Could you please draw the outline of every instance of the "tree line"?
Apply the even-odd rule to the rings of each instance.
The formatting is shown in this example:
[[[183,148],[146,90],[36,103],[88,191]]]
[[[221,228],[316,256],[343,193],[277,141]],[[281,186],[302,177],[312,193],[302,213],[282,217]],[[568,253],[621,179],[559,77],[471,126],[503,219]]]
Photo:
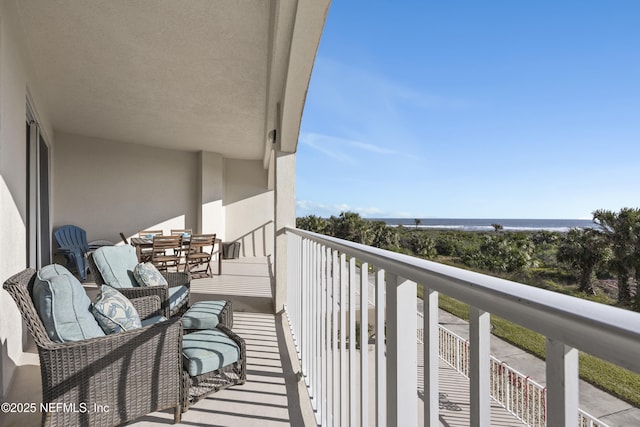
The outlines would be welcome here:
[[[338,216],[323,218],[313,215],[297,218],[298,228],[388,250],[448,263],[521,281],[525,280],[536,274],[562,282],[573,281],[577,286],[578,291],[587,294],[594,294],[593,282],[596,276],[614,279],[617,283],[617,304],[640,310],[640,208],[624,208],[619,211],[597,210],[593,212],[594,228],[574,228],[565,233],[545,231],[525,232],[504,232],[500,224],[495,224],[493,232],[443,231],[418,229],[418,219],[415,228],[386,226],[386,222],[367,220],[352,212],[343,212]]]

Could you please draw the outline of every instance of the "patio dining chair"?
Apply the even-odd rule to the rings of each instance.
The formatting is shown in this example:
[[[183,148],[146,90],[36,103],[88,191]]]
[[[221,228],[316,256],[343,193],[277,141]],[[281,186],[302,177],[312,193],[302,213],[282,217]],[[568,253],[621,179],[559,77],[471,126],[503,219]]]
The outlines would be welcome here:
[[[209,278],[212,274],[211,263],[213,256],[216,237],[216,234],[195,234],[191,236],[185,258],[185,271],[195,275],[203,275]]]
[[[170,230],[170,234],[175,236],[176,235],[188,236],[192,234],[192,229],[190,228],[187,228],[183,229],[172,229]]]
[[[153,244],[151,252],[151,262],[161,271],[167,271],[171,267],[175,268],[178,272],[182,256],[183,249],[182,235],[174,236],[163,236],[157,235],[153,237]]]
[[[182,242],[181,255],[184,257],[188,249],[189,240],[192,234],[193,234],[193,230],[190,228],[186,228],[182,229],[171,229],[169,233],[173,236],[182,236]]]
[[[143,230],[138,232],[138,237],[145,238],[152,238],[156,235],[163,235],[163,230]]]
[[[153,239],[154,236],[158,235],[163,236],[163,230],[143,230],[138,232],[138,238]],[[140,262],[151,262],[152,258],[152,252],[151,248],[140,248]]]

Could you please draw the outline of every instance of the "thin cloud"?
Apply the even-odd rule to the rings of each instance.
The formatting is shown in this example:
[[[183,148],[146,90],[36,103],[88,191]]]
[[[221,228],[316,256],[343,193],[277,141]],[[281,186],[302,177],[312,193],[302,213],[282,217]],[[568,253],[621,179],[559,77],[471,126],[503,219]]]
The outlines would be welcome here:
[[[308,133],[300,134],[300,142],[305,145],[327,156],[339,161],[350,164],[355,164],[358,150],[376,154],[387,155],[392,155],[397,153],[393,150],[372,144],[354,140],[316,133]]]
[[[327,144],[323,144],[322,141],[312,135],[314,134],[306,134],[300,136],[300,142],[309,147],[335,160],[345,163],[352,164],[356,163],[354,159],[346,153],[328,148]]]
[[[341,136],[337,140],[351,148],[381,154],[401,154],[408,159],[421,160],[426,138],[426,119],[435,111],[465,109],[473,105],[469,101],[444,94],[433,94],[423,87],[413,87],[383,74],[370,67],[354,66],[324,57],[316,60],[312,82],[305,110],[313,119],[304,123],[303,130]],[[352,164],[357,161],[357,157],[348,150],[340,148],[338,154],[331,147],[331,152],[326,154]]]
[[[312,83],[320,88],[314,98],[320,97],[335,108],[342,106],[346,111],[350,111],[350,107],[355,103],[361,107],[377,109],[405,103],[426,110],[456,110],[469,108],[475,106],[475,102],[459,97],[431,93],[422,88],[413,87],[375,71],[370,67],[366,67],[347,64],[335,59],[326,57],[317,57],[314,67],[315,78]],[[358,95],[356,98],[345,94]],[[347,99],[352,101],[346,103]]]
[[[353,147],[379,154],[395,154],[396,152],[392,150],[374,145],[357,141],[341,140]]]

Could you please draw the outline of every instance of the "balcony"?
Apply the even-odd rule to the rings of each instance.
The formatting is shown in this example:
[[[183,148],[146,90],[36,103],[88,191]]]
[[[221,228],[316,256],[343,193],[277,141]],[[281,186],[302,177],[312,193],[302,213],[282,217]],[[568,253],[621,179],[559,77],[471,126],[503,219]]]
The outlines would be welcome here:
[[[288,229],[287,311],[273,315],[273,277],[271,257],[225,260],[223,275],[193,281],[192,301],[223,298],[234,301],[235,331],[246,339],[248,354],[248,384],[219,392],[193,406],[183,417],[181,425],[445,425],[520,426],[525,418],[529,425],[571,425],[607,426],[579,413],[576,349],[581,349],[638,372],[640,337],[640,315],[574,299],[481,275],[298,230]],[[531,408],[528,415],[510,413],[498,402],[489,398],[489,389],[497,386],[491,375],[489,350],[490,334],[487,318],[489,311],[546,334],[548,341],[546,414],[540,419]],[[446,318],[437,311],[437,291],[470,303],[476,315],[470,320],[468,356],[455,362],[442,351],[458,345],[443,337],[439,323]],[[40,394],[37,355],[26,353],[7,401],[32,401]],[[428,285],[424,320],[418,323],[415,292],[416,282]],[[172,423],[170,411],[147,415],[133,424],[142,426]],[[1,425],[37,425],[40,413],[3,418]],[[371,340],[367,336],[366,328],[359,328],[360,338],[356,340],[356,323],[373,325]],[[376,331],[386,328],[386,342],[377,339]],[[362,353],[357,342],[368,342],[367,351]],[[627,420],[638,420],[638,412],[632,412]],[[526,399],[520,394],[521,400],[534,399],[529,390]],[[96,292],[89,283],[88,292]],[[469,380],[460,373],[467,371]]]
[[[4,279],[26,267],[40,267],[52,261],[51,231],[66,223],[82,225],[94,239],[117,240],[118,231],[130,234],[151,226],[215,232],[225,241],[243,241],[244,259],[226,262],[223,276],[194,281],[193,300],[225,297],[235,302],[237,332],[249,341],[249,384],[221,392],[197,404],[184,417],[183,425],[307,424],[312,425],[468,425],[510,425],[518,422],[489,400],[489,313],[494,313],[546,335],[550,357],[545,367],[549,378],[546,418],[550,426],[575,425],[578,421],[576,348],[640,372],[640,324],[638,315],[403,256],[285,228],[295,223],[295,159],[301,118],[311,72],[330,1],[324,0],[245,2],[163,2],[152,9],[144,2],[112,2],[7,0],[0,3],[2,58],[0,62],[1,103],[0,221],[2,256],[0,277]],[[11,298],[0,290],[0,390],[6,401],[33,401],[39,397],[37,355],[22,351],[24,332]],[[469,381],[438,360],[437,293],[450,295],[474,306],[469,339]],[[381,332],[362,353],[356,346],[356,320]],[[428,287],[425,319],[418,328],[415,306],[416,282]],[[39,414],[0,419],[10,425],[37,425]],[[170,414],[157,413],[140,420],[139,425],[170,422]],[[367,344],[366,328],[361,328],[359,341]],[[425,343],[416,346],[419,329]]]
[[[438,315],[438,294],[446,294],[470,305],[469,341],[468,356],[461,359],[469,376],[469,416],[467,425],[478,426],[499,425],[492,411],[491,393],[496,387],[496,376],[491,373],[489,315],[495,314],[544,335],[547,339],[546,380],[546,395],[535,398],[532,393],[525,393],[526,406],[535,407],[531,400],[538,399],[537,420],[529,424],[555,426],[602,425],[579,410],[578,351],[582,351],[638,373],[640,364],[635,356],[640,349],[640,318],[639,314],[562,295],[492,277],[298,230],[287,229],[289,264],[287,313],[291,324],[302,368],[319,424],[326,425],[438,425],[446,411],[440,411],[442,387],[451,379],[448,374],[442,375],[439,361],[442,345]],[[374,355],[358,354],[355,342],[357,321],[362,325],[372,324],[376,336]],[[415,308],[416,283],[425,286],[424,317],[419,327]],[[419,353],[412,347],[419,329],[423,330],[423,365],[419,366]],[[370,275],[373,275],[375,308],[370,319],[370,310],[359,310],[369,304]],[[364,373],[375,371],[374,382],[370,382],[368,375],[356,376],[358,368]],[[365,328],[360,328],[360,342],[366,342]],[[386,340],[378,339],[379,331],[385,331]],[[631,424],[637,423],[637,415],[631,415]],[[416,393],[422,383],[422,394]]]

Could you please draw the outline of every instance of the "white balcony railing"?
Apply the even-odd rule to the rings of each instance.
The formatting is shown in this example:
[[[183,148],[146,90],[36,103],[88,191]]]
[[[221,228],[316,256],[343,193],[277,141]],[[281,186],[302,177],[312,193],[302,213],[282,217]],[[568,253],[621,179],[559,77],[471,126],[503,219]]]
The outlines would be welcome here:
[[[370,423],[380,426],[412,426],[418,424],[418,405],[416,283],[424,285],[424,426],[438,426],[439,406],[438,384],[439,348],[438,294],[443,293],[470,305],[469,341],[470,417],[472,426],[490,426],[491,368],[489,350],[489,315],[493,313],[544,335],[547,339],[547,376],[546,422],[552,426],[578,426],[578,349],[640,374],[640,314],[412,257],[295,229],[288,228],[287,314],[318,425],[326,426],[369,425],[370,412],[375,419]],[[369,384],[369,351],[356,351],[356,313],[360,325],[372,324],[376,338],[372,370],[375,383]],[[369,270],[375,277],[373,319],[369,320],[368,300]],[[361,327],[359,341],[366,344],[368,338],[367,327]]]
[[[535,427],[546,426],[546,388],[529,377],[491,355],[490,357],[490,393],[492,398],[514,416],[528,426]],[[469,342],[441,325],[439,325],[439,357],[455,370],[465,377],[469,377]],[[585,427],[609,427],[606,423],[602,422],[585,411],[578,409],[578,426]],[[423,343],[424,330],[422,313],[418,312],[417,333],[417,342]]]

